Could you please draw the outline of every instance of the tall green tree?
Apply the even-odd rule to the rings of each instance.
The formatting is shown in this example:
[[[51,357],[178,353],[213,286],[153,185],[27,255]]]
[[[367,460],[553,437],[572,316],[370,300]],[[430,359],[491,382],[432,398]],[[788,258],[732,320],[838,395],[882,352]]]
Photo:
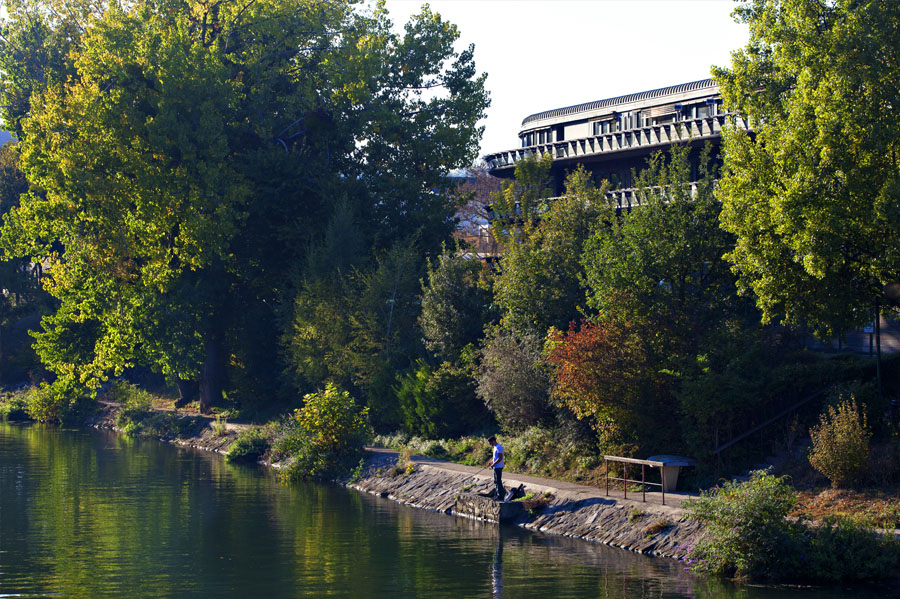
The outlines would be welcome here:
[[[764,319],[808,324],[823,334],[871,319],[874,306],[881,301],[884,285],[900,280],[900,251],[896,243],[900,230],[900,3],[865,0],[754,0],[743,2],[736,12],[736,19],[750,26],[750,43],[733,54],[731,67],[713,69],[728,109],[750,119],[752,134],[736,128],[725,131],[724,171],[719,192],[724,206],[721,226],[738,236],[736,247],[729,254],[742,291],[753,294]]]
[[[37,278],[40,272],[40,265],[31,265],[27,260],[16,259],[7,261],[0,261],[0,320],[18,304],[31,299],[37,290]],[[28,190],[28,183],[24,175],[18,167],[19,153],[15,143],[8,143],[0,147],[0,219],[19,204],[19,197]]]
[[[501,245],[506,246],[523,235],[527,236],[529,229],[534,225],[545,206],[545,200],[552,196],[550,173],[553,157],[549,153],[540,155],[532,153],[527,155],[524,159],[516,163],[513,179],[502,183],[501,189],[491,195],[490,215],[492,232],[495,238]]]
[[[417,320],[420,310],[421,278],[426,267],[417,244],[404,242],[378,254],[368,262],[357,261],[345,271],[337,270],[305,278],[295,300],[288,327],[282,339],[287,361],[287,373],[297,388],[315,388],[330,380],[362,395],[371,409],[373,425],[379,430],[391,430],[399,414],[392,389],[397,372],[409,368],[424,352]],[[328,268],[317,264],[311,272],[321,271]]]
[[[698,178],[692,182],[691,149],[687,146],[675,146],[667,153],[657,153],[650,158],[647,166],[636,178],[637,207],[611,220],[609,226],[596,228],[586,246],[582,259],[589,306],[602,314],[619,314],[627,320],[637,319],[653,323],[645,332],[657,330],[656,336],[645,341],[656,345],[660,356],[675,350],[680,355],[693,356],[702,337],[735,313],[734,278],[722,257],[733,245],[732,237],[718,227],[721,206],[713,193],[716,173],[708,148],[696,155]]]
[[[482,265],[480,261],[463,255],[458,246],[453,251],[446,250],[434,261],[428,264],[426,277],[422,283],[421,311],[418,321],[422,330],[425,347],[439,359],[453,363],[458,362],[464,347],[478,342],[490,317],[490,293],[481,280]]]
[[[248,353],[246,332],[274,327],[278,302],[293,294],[291,273],[320,235],[341,197],[370,228],[363,230],[362,247],[387,247],[416,231],[435,245],[450,228],[452,208],[439,192],[442,172],[470,161],[481,131],[474,126],[488,104],[483,77],[475,72],[471,48],[455,53],[456,29],[426,8],[407,24],[403,35],[394,34],[383,6],[356,12],[348,1],[150,2],[84,8],[78,3],[33,0],[17,4],[4,28],[6,40],[28,39],[36,30],[53,50],[33,55],[20,43],[21,56],[6,55],[0,93],[14,96],[22,142],[22,165],[33,190],[8,216],[1,235],[6,256],[26,256],[51,263],[47,289],[60,300],[60,310],[45,319],[36,344],[40,356],[57,374],[93,386],[135,364],[148,364],[175,380],[200,382],[202,409],[221,396],[226,370]],[[48,64],[66,76],[49,77],[34,65]],[[71,24],[79,35],[64,33]]]
[[[580,168],[569,175],[566,181],[566,194],[549,202],[545,200],[529,209],[530,218],[520,224],[506,245],[494,286],[496,303],[502,308],[505,325],[521,334],[533,334],[542,338],[550,327],[565,329],[571,321],[578,319],[585,300],[580,256],[595,227],[603,225],[614,213],[606,197],[605,188],[596,189],[587,170]]]

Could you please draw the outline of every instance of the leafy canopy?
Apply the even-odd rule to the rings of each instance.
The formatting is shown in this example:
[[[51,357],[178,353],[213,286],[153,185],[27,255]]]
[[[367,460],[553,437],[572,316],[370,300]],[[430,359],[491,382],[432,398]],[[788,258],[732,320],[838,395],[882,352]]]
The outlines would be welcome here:
[[[145,363],[175,379],[201,380],[207,401],[220,394],[222,368],[247,360],[253,349],[244,346],[262,326],[275,321],[278,302],[292,293],[290,272],[317,243],[341,198],[368,225],[358,246],[382,248],[417,232],[435,245],[450,230],[452,205],[438,192],[443,171],[466,164],[475,152],[480,131],[476,125],[488,103],[483,76],[475,72],[472,47],[456,53],[457,29],[426,8],[395,35],[383,6],[358,11],[347,1],[277,0],[202,2],[147,1],[118,5],[28,0],[13,2],[0,44],[2,117],[21,133],[21,166],[33,188],[7,216],[0,237],[3,253],[50,264],[46,287],[61,303],[56,313],[45,318],[37,343],[38,354],[58,374],[92,387],[131,366]]]
[[[744,2],[736,12],[737,19],[750,25],[749,45],[733,54],[731,67],[713,69],[728,109],[749,118],[753,134],[730,128],[724,135],[724,173],[718,193],[723,202],[722,227],[738,236],[736,247],[726,257],[733,262],[741,290],[753,293],[766,321],[807,322],[823,334],[871,319],[871,306],[881,298],[883,286],[900,279],[900,253],[895,242],[900,232],[900,112],[900,4],[892,2],[781,0],[755,0]]]

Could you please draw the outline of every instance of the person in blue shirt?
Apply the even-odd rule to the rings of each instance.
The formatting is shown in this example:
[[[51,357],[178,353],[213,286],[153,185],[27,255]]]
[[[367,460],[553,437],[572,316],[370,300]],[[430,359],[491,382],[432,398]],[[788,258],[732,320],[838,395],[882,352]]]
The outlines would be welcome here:
[[[505,464],[504,457],[504,451],[502,446],[493,435],[487,439],[489,444],[493,447],[493,455],[492,460],[489,465],[493,470],[493,475],[495,487],[495,499],[499,501],[504,501],[505,493],[502,483],[502,471]]]

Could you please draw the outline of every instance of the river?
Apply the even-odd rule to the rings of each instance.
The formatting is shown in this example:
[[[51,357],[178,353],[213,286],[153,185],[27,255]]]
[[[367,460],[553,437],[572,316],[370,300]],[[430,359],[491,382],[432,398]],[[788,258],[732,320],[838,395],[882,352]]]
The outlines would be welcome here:
[[[178,448],[155,440],[134,439],[107,431],[61,429],[42,425],[0,423],[0,597],[133,598],[279,598],[283,597],[426,598],[500,597],[650,599],[709,597],[828,599],[848,596],[842,589],[797,589],[746,587],[690,576],[678,562],[647,557],[582,541],[532,533],[513,527],[498,527],[446,515],[421,511],[328,484],[279,485],[265,468],[227,464],[219,454]],[[853,597],[884,597],[874,589],[854,589]]]

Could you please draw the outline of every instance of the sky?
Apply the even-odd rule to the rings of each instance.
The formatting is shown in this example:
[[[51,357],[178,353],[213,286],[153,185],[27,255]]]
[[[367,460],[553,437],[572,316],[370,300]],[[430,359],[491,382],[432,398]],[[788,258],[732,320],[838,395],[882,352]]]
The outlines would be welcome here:
[[[474,42],[477,70],[488,73],[487,86],[493,100],[486,117],[480,155],[518,147],[518,134],[523,118],[536,112],[708,78],[711,65],[728,66],[731,52],[748,43],[748,27],[734,22],[730,15],[736,4],[731,0],[430,0],[430,7],[460,29],[460,48]],[[397,30],[424,4],[420,0],[387,0],[386,5]]]

